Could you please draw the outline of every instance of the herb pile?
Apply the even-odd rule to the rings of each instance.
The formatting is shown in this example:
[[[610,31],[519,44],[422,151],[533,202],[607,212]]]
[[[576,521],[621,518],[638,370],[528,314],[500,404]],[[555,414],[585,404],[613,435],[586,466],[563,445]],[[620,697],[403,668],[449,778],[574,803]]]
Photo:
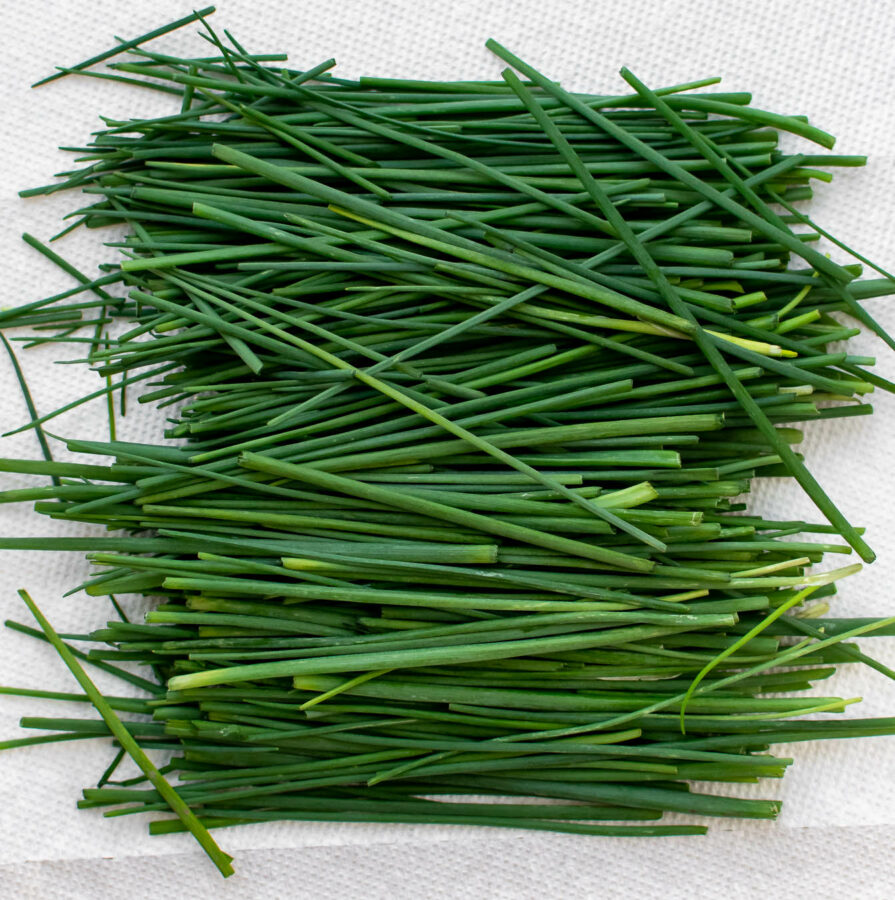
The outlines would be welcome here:
[[[225,875],[232,869],[206,828],[274,820],[472,824],[604,835],[702,834],[704,824],[655,824],[665,813],[774,818],[780,803],[691,787],[690,782],[745,783],[781,777],[792,760],[774,755],[774,743],[895,733],[895,720],[835,717],[853,700],[804,693],[844,663],[862,662],[895,677],[849,639],[895,632],[895,621],[828,617],[836,581],[861,566],[811,568],[852,551],[868,562],[874,554],[813,478],[798,451],[802,423],[871,413],[866,394],[895,387],[872,371],[873,360],[837,349],[860,330],[833,316],[843,312],[893,346],[862,301],[895,292],[895,279],[840,244],[876,273],[834,262],[815,245],[824,232],[796,207],[833,166],[863,165],[863,157],[780,153],[779,133],[799,135],[829,150],[834,140],[802,118],[754,109],[749,94],[704,92],[717,78],[652,90],[626,69],[622,95],[571,94],[494,41],[487,45],[509,67],[500,81],[441,82],[331,76],[332,59],[304,71],[282,68],[283,55],[255,55],[205,23],[207,9],[56,74],[116,79],[173,95],[169,116],[111,121],[77,152],[79,167],[25,197],[78,188],[87,199],[65,228],[128,227],[98,278],[82,274],[36,237],[25,238],[78,281],[66,292],[0,313],[0,327],[25,345],[70,344],[104,381],[88,399],[108,398],[111,439],[67,438],[67,450],[95,456],[90,463],[54,461],[43,424],[76,404],[39,416],[22,380],[43,460],[0,460],[0,471],[50,476],[50,484],[0,494],[2,502],[33,501],[38,514],[106,527],[96,538],[0,538],[0,549],[85,550],[96,571],[76,589],[101,598],[137,593],[154,599],[144,623],[117,616],[70,648],[23,592],[42,629],[6,624],[51,641],[80,681],[82,695],[4,687],[3,692],[94,704],[100,718],[25,718],[21,724],[47,733],[0,743],[1,747],[113,735],[121,752],[79,803],[114,816],[155,811],[151,833],[191,830]],[[741,500],[755,477],[794,478],[818,507],[817,522],[766,520]],[[157,445],[116,440],[115,407],[133,392],[171,416]],[[143,41],[200,19],[211,55],[185,59],[143,49]],[[82,662],[141,687],[146,699],[100,695]],[[116,781],[115,768],[127,754],[144,775]],[[98,74],[87,67],[120,53],[127,59]],[[174,752],[159,771],[143,751]]]

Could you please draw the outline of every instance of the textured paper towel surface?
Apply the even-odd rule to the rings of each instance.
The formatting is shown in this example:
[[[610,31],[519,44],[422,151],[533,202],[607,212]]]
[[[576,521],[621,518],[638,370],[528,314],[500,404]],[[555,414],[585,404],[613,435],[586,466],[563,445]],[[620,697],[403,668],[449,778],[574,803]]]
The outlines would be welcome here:
[[[715,822],[707,839],[605,840],[454,829],[284,823],[219,833],[220,842],[237,856],[238,874],[225,885],[185,836],[149,839],[137,817],[109,820],[73,807],[81,787],[91,785],[112,756],[108,745],[90,741],[5,753],[0,760],[0,897],[107,898],[127,890],[138,899],[182,892],[197,897],[482,897],[891,897],[895,879],[888,865],[895,814],[895,740],[877,739],[778,748],[797,760],[783,782],[741,787],[742,796],[781,797],[785,807],[778,823]],[[572,89],[622,91],[616,72],[623,63],[654,86],[718,74],[727,90],[752,90],[758,107],[809,114],[813,122],[839,136],[837,151],[870,155],[865,169],[838,170],[833,185],[820,185],[810,211],[817,221],[884,266],[895,267],[892,233],[895,225],[895,69],[891,66],[895,5],[885,2],[660,2],[604,0],[453,2],[343,0],[339,3],[224,0],[215,19],[254,51],[288,50],[293,65],[305,67],[335,55],[340,73],[445,78],[498,77],[501,66],[482,46],[486,37],[494,37]],[[0,305],[16,305],[70,287],[71,281],[17,238],[24,229],[46,240],[79,199],[69,194],[25,202],[14,196],[19,188],[47,182],[71,160],[55,146],[84,144],[100,113],[114,117],[166,113],[171,102],[157,94],[85,78],[67,78],[32,93],[26,86],[59,65],[72,64],[111,45],[113,33],[129,38],[187,13],[189,2],[69,2],[5,3],[1,46],[5,58],[0,223],[4,271]],[[895,544],[891,531],[895,486],[890,463],[895,444],[895,404],[880,394],[875,415],[809,428],[805,448],[813,471],[850,518],[863,526],[881,560],[842,587],[835,612],[845,615],[891,615]],[[110,614],[104,600],[60,595],[87,574],[81,553],[21,554],[0,552],[0,616],[27,620],[14,589],[26,585],[60,629],[101,624]],[[0,636],[0,683],[73,690],[71,678],[46,647],[9,631]],[[53,365],[53,352],[20,352],[40,412],[51,410],[97,387],[97,379],[77,366]],[[895,690],[879,674],[862,669],[842,672],[823,692],[866,698],[854,714],[883,715],[895,712]],[[25,507],[0,510],[0,532],[7,535],[88,534],[91,529],[38,519]],[[817,517],[797,490],[759,481],[751,502],[773,515]],[[104,409],[99,403],[56,419],[49,429],[58,435],[90,437],[104,433]],[[5,431],[27,420],[7,359],[0,360],[0,423]],[[2,698],[0,736],[13,734],[19,715],[89,715],[18,698]],[[90,273],[101,258],[98,233],[81,230],[62,241],[61,252]],[[124,439],[157,439],[158,416],[134,405],[121,430]],[[204,55],[208,47],[190,29],[158,40],[152,48]],[[28,433],[0,440],[0,456],[38,456],[35,438]],[[881,374],[895,378],[895,359],[880,343],[862,337],[853,352],[879,354]],[[895,641],[874,641],[875,655],[895,666]],[[885,299],[875,302],[874,313],[892,331],[895,319]],[[4,474],[0,488],[24,487],[35,480]]]

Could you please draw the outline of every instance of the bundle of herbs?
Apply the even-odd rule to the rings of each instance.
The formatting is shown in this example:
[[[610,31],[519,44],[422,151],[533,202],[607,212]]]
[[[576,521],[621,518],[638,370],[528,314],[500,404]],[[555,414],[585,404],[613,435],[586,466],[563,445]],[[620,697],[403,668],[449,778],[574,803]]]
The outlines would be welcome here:
[[[22,719],[41,735],[8,740],[0,748],[112,736],[119,753],[79,804],[114,816],[152,812],[151,833],[191,830],[225,875],[232,866],[206,829],[271,820],[468,824],[622,836],[704,833],[704,824],[655,824],[665,814],[775,818],[780,803],[691,788],[691,781],[737,784],[781,777],[792,760],[774,755],[772,744],[895,733],[895,720],[836,717],[854,700],[805,692],[848,662],[895,674],[851,642],[852,637],[895,634],[895,621],[829,617],[836,581],[861,565],[813,568],[828,556],[874,554],[804,465],[799,424],[871,413],[866,394],[895,387],[872,371],[874,360],[839,348],[863,326],[894,346],[862,302],[895,292],[895,279],[840,243],[858,262],[840,266],[815,246],[827,234],[796,206],[833,167],[863,165],[863,157],[781,153],[782,132],[831,148],[834,139],[803,119],[753,108],[749,94],[705,92],[718,78],[652,89],[623,68],[623,94],[572,94],[494,41],[487,45],[508,66],[499,82],[335,78],[331,59],[303,71],[283,67],[284,54],[255,54],[205,22],[206,9],[55,74],[118,80],[171,95],[169,116],[104,121],[69,173],[23,197],[77,188],[86,198],[64,229],[127,227],[97,277],[82,273],[36,237],[24,239],[75,278],[71,290],[0,312],[5,346],[65,345],[102,379],[88,399],[107,398],[111,436],[79,435],[64,444],[91,462],[55,461],[45,424],[77,403],[40,416],[19,373],[43,460],[2,459],[0,471],[49,477],[50,483],[0,494],[55,519],[99,525],[96,537],[0,538],[2,550],[84,550],[95,570],[75,591],[110,599],[117,614],[102,628],[62,639],[23,590],[40,627],[6,625],[52,642],[84,692],[8,687],[1,692],[94,705],[98,717]],[[768,520],[741,500],[755,477],[794,479],[818,507],[817,522]],[[170,415],[157,444],[118,441],[114,421],[132,394]],[[198,20],[210,55],[183,59],[143,48],[149,39]],[[101,695],[83,665],[96,667],[142,689],[143,699]],[[145,622],[128,621],[116,596],[150,597]],[[140,776],[114,779],[125,756],[138,764]],[[170,754],[158,770],[145,751]]]

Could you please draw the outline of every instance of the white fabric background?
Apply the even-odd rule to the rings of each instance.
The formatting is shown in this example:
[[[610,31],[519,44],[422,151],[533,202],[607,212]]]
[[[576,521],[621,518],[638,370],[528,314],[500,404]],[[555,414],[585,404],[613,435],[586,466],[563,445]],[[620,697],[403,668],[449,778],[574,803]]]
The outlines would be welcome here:
[[[781,796],[785,807],[778,823],[713,822],[709,837],[631,841],[446,828],[294,824],[219,832],[219,842],[236,856],[237,875],[224,884],[187,837],[149,838],[137,818],[110,820],[74,808],[80,788],[92,784],[111,756],[108,746],[86,741],[0,755],[0,898],[156,897],[176,892],[198,897],[272,897],[295,894],[318,898],[733,897],[892,897],[895,877],[889,864],[895,811],[895,740],[876,739],[779,748],[797,759],[784,782],[743,787],[744,796]],[[838,170],[833,185],[819,187],[811,211],[818,221],[883,265],[895,266],[891,236],[895,225],[895,69],[891,64],[895,11],[892,2],[813,0],[792,4],[754,0],[651,2],[647,0],[453,0],[343,0],[333,3],[280,0],[223,0],[214,20],[254,51],[287,50],[298,67],[336,56],[340,73],[452,78],[497,77],[501,66],[482,46],[491,35],[573,89],[621,91],[616,72],[623,63],[654,86],[719,74],[726,90],[753,90],[757,106],[811,115],[812,121],[840,136],[837,150],[871,156],[865,169]],[[59,64],[72,64],[111,45],[113,33],[131,37],[189,12],[189,2],[44,1],[3,4],[2,150],[0,216],[4,276],[0,282],[0,306],[19,304],[70,287],[71,281],[18,239],[24,229],[46,240],[80,199],[72,194],[25,202],[14,196],[19,188],[46,182],[70,161],[57,144],[82,144],[104,115],[144,115],[169,108],[161,95],[74,76],[32,92],[27,86]],[[893,532],[895,403],[879,394],[876,415],[810,428],[805,444],[812,469],[852,520],[864,526],[881,559],[841,588],[835,611],[845,615],[891,615],[895,552]],[[104,600],[60,595],[87,573],[81,553],[29,554],[0,553],[0,616],[28,620],[14,589],[26,585],[60,629],[110,617]],[[74,690],[72,679],[46,647],[4,629],[0,637],[0,683]],[[20,353],[41,413],[98,387],[96,377],[76,366],[54,366],[52,350]],[[853,669],[824,684],[823,692],[867,698],[851,715],[895,715],[895,688],[874,672]],[[27,505],[0,509],[0,532],[7,535],[74,534],[91,530],[39,520]],[[20,715],[89,715],[88,710],[4,697],[0,702],[0,736],[13,736]],[[773,514],[815,516],[797,490],[759,483],[752,501]],[[48,428],[59,435],[88,437],[104,433],[104,409],[98,404],[55,420]],[[25,409],[7,361],[0,355],[0,424],[3,430],[25,422]],[[99,233],[81,230],[63,241],[59,250],[90,273],[102,258]],[[134,403],[122,429],[125,437],[156,439],[159,417]],[[153,48],[206,55],[207,46],[188,29],[155,42]],[[879,353],[881,374],[895,378],[895,358],[878,342],[859,338],[854,352]],[[2,456],[38,456],[33,434],[0,440]],[[871,642],[870,651],[895,666],[895,641]],[[892,301],[875,300],[874,313],[892,330],[895,324]],[[0,489],[24,486],[35,480],[3,474]]]

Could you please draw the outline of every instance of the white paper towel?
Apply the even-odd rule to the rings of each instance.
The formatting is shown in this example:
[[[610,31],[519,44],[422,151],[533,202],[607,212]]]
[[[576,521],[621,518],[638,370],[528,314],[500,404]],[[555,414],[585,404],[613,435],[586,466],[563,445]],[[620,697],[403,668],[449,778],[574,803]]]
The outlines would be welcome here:
[[[92,784],[112,754],[106,742],[85,741],[0,755],[0,897],[154,897],[177,892],[199,897],[476,897],[891,897],[895,884],[888,863],[895,812],[895,739],[876,739],[778,748],[797,759],[783,782],[740,787],[742,796],[782,797],[785,807],[778,823],[713,821],[710,837],[643,841],[485,831],[468,828],[305,824],[262,825],[218,833],[221,844],[237,856],[237,875],[225,885],[185,835],[150,839],[137,817],[109,820],[74,808],[81,787]],[[308,66],[335,55],[340,73],[443,78],[497,77],[502,66],[482,46],[491,35],[572,89],[623,91],[616,72],[623,63],[653,86],[720,74],[726,90],[752,90],[758,107],[801,113],[840,137],[837,151],[870,155],[865,169],[838,170],[833,185],[820,185],[810,211],[817,221],[882,265],[895,266],[891,237],[895,223],[895,72],[890,62],[895,30],[895,6],[885,2],[827,2],[590,0],[463,2],[343,0],[337,4],[267,0],[223,0],[213,24],[230,29],[252,51],[288,50],[293,65]],[[59,218],[82,202],[74,193],[23,202],[14,193],[72,165],[57,144],[82,145],[102,114],[119,117],[167,112],[170,102],[155,93],[75,76],[29,92],[30,82],[111,46],[113,34],[132,37],[189,12],[187,2],[118,3],[113,0],[43,1],[4,8],[3,151],[0,227],[5,268],[0,305],[16,305],[71,286],[71,280],[18,239],[22,229],[45,239],[59,230]],[[881,560],[842,587],[835,612],[846,615],[883,615],[895,610],[890,589],[895,573],[895,539],[891,531],[895,484],[889,465],[895,445],[895,409],[890,397],[878,395],[877,415],[810,426],[804,447],[816,476],[852,520],[863,525]],[[102,623],[111,613],[103,599],[60,595],[87,574],[82,553],[26,554],[0,553],[0,615],[28,621],[14,589],[26,585],[60,629]],[[0,683],[72,690],[73,681],[48,648],[18,634],[0,633]],[[49,411],[99,386],[83,367],[54,365],[54,350],[19,353],[40,412]],[[877,673],[853,666],[825,684],[824,693],[866,697],[852,715],[895,714],[895,688]],[[87,534],[91,529],[37,518],[28,505],[2,508],[0,531],[6,535]],[[759,480],[752,502],[774,515],[817,517],[797,489]],[[19,715],[90,715],[87,710],[4,697],[0,703],[0,736],[12,736]],[[105,433],[105,408],[99,403],[58,418],[47,427],[57,435],[89,437]],[[97,243],[111,237],[80,229],[60,243],[60,251],[89,273],[107,255]],[[7,359],[0,358],[0,425],[5,430],[27,420]],[[157,439],[160,417],[134,403],[120,430],[124,439]],[[192,27],[160,39],[152,48],[203,55],[207,49]],[[880,357],[879,372],[895,378],[895,357],[878,342],[862,337],[849,346]],[[36,439],[29,433],[0,440],[2,456],[37,457]],[[874,301],[873,312],[891,331],[895,326],[890,300]],[[895,641],[877,640],[870,651],[894,665]],[[2,489],[35,483],[25,476],[3,475]]]

